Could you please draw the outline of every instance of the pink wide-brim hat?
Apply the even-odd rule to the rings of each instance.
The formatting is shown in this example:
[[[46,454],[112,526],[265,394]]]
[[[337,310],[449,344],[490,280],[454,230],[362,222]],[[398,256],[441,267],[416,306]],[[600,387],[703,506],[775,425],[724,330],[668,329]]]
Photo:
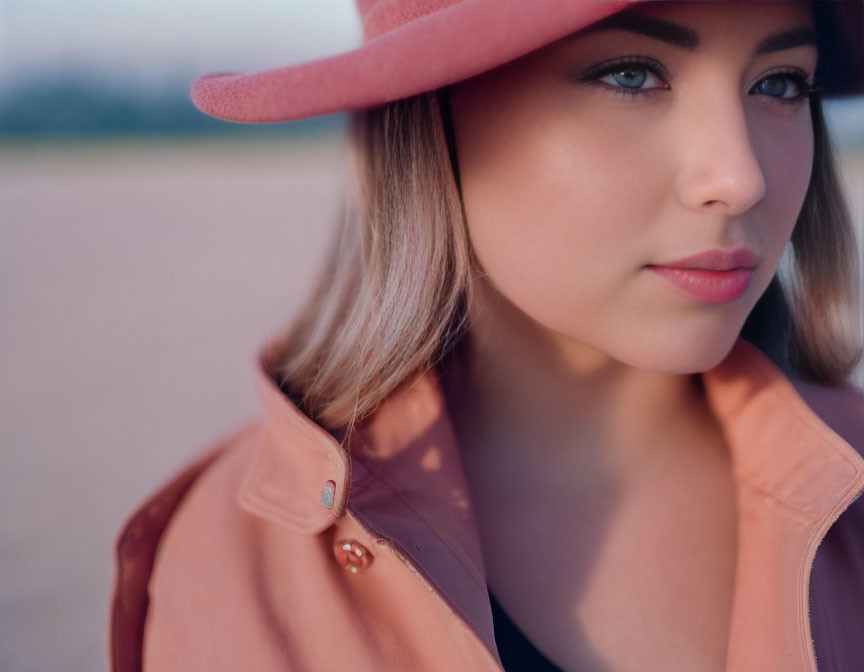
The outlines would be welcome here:
[[[363,42],[359,47],[336,55],[249,74],[227,72],[207,73],[192,82],[190,93],[193,104],[205,114],[224,120],[257,124],[299,120],[343,111],[367,108],[434,89],[477,75],[542,47],[643,0],[356,0],[363,31]],[[831,38],[820,43],[820,72],[823,98],[864,94],[864,0],[814,0],[825,8],[825,29]]]

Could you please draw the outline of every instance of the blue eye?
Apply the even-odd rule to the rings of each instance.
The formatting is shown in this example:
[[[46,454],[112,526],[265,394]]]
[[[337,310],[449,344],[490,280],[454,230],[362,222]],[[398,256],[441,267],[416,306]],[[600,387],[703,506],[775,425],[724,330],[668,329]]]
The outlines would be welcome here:
[[[662,66],[652,59],[640,57],[627,57],[592,69],[580,76],[580,80],[598,85],[611,94],[634,98],[647,97],[659,90],[664,90],[669,88],[665,81],[668,77]],[[772,73],[759,81],[752,91],[765,95],[782,104],[799,104],[820,94],[820,87],[810,84],[804,74],[795,69]],[[641,88],[651,77],[664,83],[660,86]],[[798,94],[790,96],[785,95],[791,89],[798,89]],[[611,80],[606,82],[599,81],[607,76]]]
[[[633,97],[647,96],[653,90],[668,88],[663,86],[649,86],[642,88],[652,78],[662,81],[660,73],[652,66],[643,62],[632,62],[622,63],[618,62],[594,74],[589,81],[598,81],[604,78],[611,78],[611,82],[601,83],[610,88],[611,93]]]
[[[665,82],[666,76],[665,71],[660,64],[653,60],[643,57],[626,57],[590,69],[579,77],[580,80],[602,87],[605,92],[630,98],[646,97],[658,89],[665,89],[669,86],[641,88],[650,76]],[[611,82],[603,82],[599,80],[609,77]]]
[[[774,86],[763,87],[762,92],[782,103],[790,104],[799,103],[817,96],[821,91],[820,87],[810,84],[806,77],[798,71],[785,71],[773,73],[757,82],[756,89],[765,83],[774,84]],[[798,87],[799,93],[790,97],[781,95],[788,91],[790,81],[794,87]],[[772,95],[779,92],[780,96]]]

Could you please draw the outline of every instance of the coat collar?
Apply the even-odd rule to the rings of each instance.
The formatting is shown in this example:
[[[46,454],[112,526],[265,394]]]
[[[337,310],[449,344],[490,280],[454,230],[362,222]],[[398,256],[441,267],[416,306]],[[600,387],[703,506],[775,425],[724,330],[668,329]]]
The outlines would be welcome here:
[[[790,379],[754,345],[740,337],[720,365],[700,374],[711,410],[719,421],[729,444],[738,495],[741,547],[727,669],[815,670],[806,599],[810,567],[819,542],[836,519],[864,489],[864,397],[848,388],[838,390]],[[460,457],[438,376],[433,369],[415,377],[387,399],[344,450],[336,436],[311,420],[281,391],[273,375],[276,338],[271,338],[256,353],[254,375],[263,410],[258,449],[237,493],[237,503],[248,512],[307,534],[317,534],[351,511],[374,532],[398,543],[400,536],[431,540],[427,546],[402,550],[481,639],[496,659],[481,553]],[[405,506],[405,525],[386,507]],[[797,647],[795,666],[778,657]],[[772,575],[766,563],[790,568]]]
[[[792,508],[813,516],[829,510],[848,497],[852,488],[864,486],[864,428],[851,421],[864,410],[864,402],[839,390],[831,390],[788,378],[766,355],[746,340],[739,338],[726,358],[714,368],[701,374],[711,409],[724,428],[732,453],[736,479],[748,482]],[[260,450],[238,493],[238,501],[249,511],[313,535],[325,529],[346,512],[351,483],[351,459],[335,436],[311,420],[281,391],[274,377],[275,339],[269,339],[256,353],[253,376],[263,412],[262,442],[269,450]],[[452,459],[457,448],[438,379],[432,369],[398,389],[361,431],[363,458],[399,461],[402,453],[416,443],[431,426],[448,441],[435,447],[443,455],[426,460]],[[332,507],[321,504],[326,482],[333,481]],[[410,484],[414,489],[433,487],[441,484],[417,480]]]

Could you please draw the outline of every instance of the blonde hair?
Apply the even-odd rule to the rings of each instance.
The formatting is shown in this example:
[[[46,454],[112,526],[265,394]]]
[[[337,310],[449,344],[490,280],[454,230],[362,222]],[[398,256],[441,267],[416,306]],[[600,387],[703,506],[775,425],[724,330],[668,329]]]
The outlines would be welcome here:
[[[282,387],[312,419],[329,428],[344,428],[347,434],[401,384],[437,364],[467,335],[467,306],[471,304],[472,276],[482,272],[469,244],[461,198],[446,88],[349,114],[349,143],[354,179],[345,196],[337,234],[317,284],[279,344],[277,362]],[[779,270],[745,322],[741,336],[758,346],[787,373],[822,385],[844,385],[861,357],[856,236],[840,184],[831,142],[818,96],[811,101],[815,149],[812,179],[791,239],[793,256],[786,281]]]

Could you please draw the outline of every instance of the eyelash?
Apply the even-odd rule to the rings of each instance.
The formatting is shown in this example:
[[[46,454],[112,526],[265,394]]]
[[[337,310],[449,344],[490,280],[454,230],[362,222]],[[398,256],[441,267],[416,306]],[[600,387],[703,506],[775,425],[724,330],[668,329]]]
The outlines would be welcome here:
[[[665,70],[654,61],[636,57],[628,57],[602,66],[598,69],[590,71],[581,77],[582,81],[590,82],[602,87],[613,95],[619,95],[632,99],[645,97],[654,93],[658,89],[633,89],[594,81],[609,74],[615,74],[628,69],[644,69],[658,77],[665,80]],[[821,94],[821,87],[809,83],[803,74],[795,70],[788,70],[774,72],[763,78],[760,82],[769,79],[789,79],[799,86],[801,93],[797,96],[790,98],[783,98],[775,96],[767,96],[784,105],[798,105]]]

